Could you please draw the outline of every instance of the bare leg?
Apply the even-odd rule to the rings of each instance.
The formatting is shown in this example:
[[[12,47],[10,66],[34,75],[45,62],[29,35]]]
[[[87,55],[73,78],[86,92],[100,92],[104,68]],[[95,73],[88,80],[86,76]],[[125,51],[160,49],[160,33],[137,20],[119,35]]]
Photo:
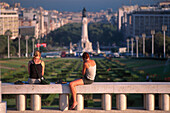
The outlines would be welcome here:
[[[71,93],[72,91],[73,100],[73,104],[71,108],[69,109],[74,109],[78,103],[77,104],[76,95],[77,94],[75,86],[82,85],[84,85],[84,83],[82,79],[80,79],[70,82],[69,86],[70,84]]]

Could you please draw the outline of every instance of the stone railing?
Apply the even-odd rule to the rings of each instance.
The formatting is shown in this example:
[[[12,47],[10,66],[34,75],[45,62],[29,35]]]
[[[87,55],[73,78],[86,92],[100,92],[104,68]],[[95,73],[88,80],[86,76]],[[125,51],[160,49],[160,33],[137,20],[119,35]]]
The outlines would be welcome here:
[[[144,96],[144,109],[149,110],[155,110],[155,94],[159,94],[159,107],[160,109],[165,111],[169,111],[170,105],[170,100],[169,96],[170,92],[170,83],[166,82],[95,82],[94,84],[88,85],[78,86],[76,87],[77,91],[77,102],[78,100],[77,110],[83,110],[84,108],[84,101],[83,94],[102,94],[102,108],[105,110],[111,110],[112,108],[112,94],[116,94],[116,108],[120,110],[126,110],[127,108],[127,98],[126,94],[143,94]],[[40,94],[60,94],[59,99],[59,106],[60,110],[68,110],[69,102],[69,97],[70,89],[68,84],[60,84],[40,85],[33,85],[29,84],[21,85],[16,85],[9,83],[2,83],[2,94],[17,94],[17,100],[16,102],[17,110],[22,111],[26,110],[26,96],[27,94],[31,94],[31,109],[36,111],[41,109],[41,98]],[[135,100],[133,101],[137,101],[139,100]]]
[[[6,113],[6,102],[2,102],[2,97],[1,92],[2,94],[1,87],[1,79],[0,81],[0,113]]]

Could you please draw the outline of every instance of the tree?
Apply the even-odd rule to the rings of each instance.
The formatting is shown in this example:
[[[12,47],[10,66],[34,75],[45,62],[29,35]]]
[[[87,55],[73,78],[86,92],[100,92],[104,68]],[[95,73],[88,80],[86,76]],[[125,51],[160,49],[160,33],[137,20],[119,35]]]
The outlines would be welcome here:
[[[154,54],[159,57],[162,56],[163,56],[163,34],[160,32],[159,32],[155,34],[154,43]],[[146,47],[146,53],[151,55],[152,53],[152,38],[146,39],[146,43],[145,41]],[[166,54],[169,55],[170,55],[170,45],[169,47],[170,41],[170,37],[166,36]],[[139,52],[142,53],[143,49],[143,41],[141,37],[139,40]]]
[[[115,43],[119,45],[123,40],[123,35],[122,33],[117,31],[116,26],[113,26],[112,24],[94,23],[93,23],[88,25],[88,33],[89,39],[94,45],[95,47],[96,42],[99,41],[100,45],[107,45]],[[71,23],[73,24],[69,24],[65,25],[58,29],[54,31],[52,31],[49,35],[48,33],[47,39],[45,39],[43,40],[49,44],[47,45],[50,45],[54,47],[63,46],[64,43],[64,46],[69,46],[70,42],[74,43],[78,43],[81,39],[81,24],[79,23]]]

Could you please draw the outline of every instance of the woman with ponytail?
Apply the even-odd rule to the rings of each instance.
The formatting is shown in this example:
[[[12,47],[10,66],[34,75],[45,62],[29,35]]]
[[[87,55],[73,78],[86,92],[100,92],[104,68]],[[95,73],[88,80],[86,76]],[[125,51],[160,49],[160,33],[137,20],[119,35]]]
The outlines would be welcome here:
[[[42,77],[44,74],[45,65],[44,61],[40,60],[41,56],[41,54],[39,50],[38,50],[36,51],[35,51],[34,55],[31,61],[28,62],[28,67],[29,77],[28,82],[31,84],[36,84],[40,83],[40,79],[38,75],[39,73],[40,76]],[[36,66],[38,73],[38,74],[37,74],[35,67]]]

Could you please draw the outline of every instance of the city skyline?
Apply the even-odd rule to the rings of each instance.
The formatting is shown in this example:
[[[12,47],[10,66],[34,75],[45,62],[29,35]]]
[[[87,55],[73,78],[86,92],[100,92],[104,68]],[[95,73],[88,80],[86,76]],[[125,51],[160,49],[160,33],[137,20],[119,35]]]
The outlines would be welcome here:
[[[14,3],[21,3],[21,6],[27,8],[31,7],[35,8],[42,7],[46,10],[52,10],[65,11],[76,12],[80,12],[84,6],[85,8],[86,6],[87,11],[92,12],[97,12],[101,10],[105,10],[112,7],[113,11],[117,11],[118,9],[124,5],[152,5],[162,0],[23,0],[0,0],[0,2],[6,2],[10,4],[11,6]],[[97,6],[96,4],[97,2]]]

